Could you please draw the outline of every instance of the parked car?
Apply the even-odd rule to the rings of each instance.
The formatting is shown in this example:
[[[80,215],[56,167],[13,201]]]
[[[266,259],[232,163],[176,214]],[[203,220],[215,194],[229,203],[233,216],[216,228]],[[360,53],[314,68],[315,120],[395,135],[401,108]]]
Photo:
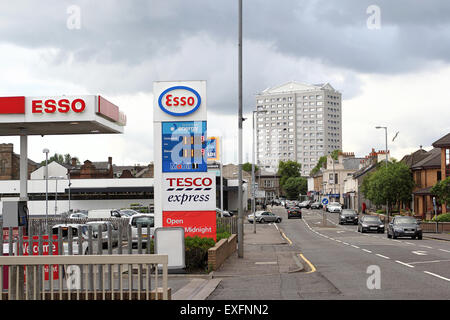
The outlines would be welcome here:
[[[380,233],[384,233],[385,228],[384,224],[378,216],[362,216],[359,220],[358,224],[358,228],[357,231],[362,233],[366,232],[373,231]]]
[[[311,201],[309,200],[305,200],[307,201],[300,202],[298,205],[299,208],[305,208],[309,209],[310,207]]]
[[[416,219],[412,217],[406,216],[396,216],[388,225],[387,233],[387,237],[396,239],[398,237],[410,237],[413,239],[417,238],[422,241],[422,230],[420,225]]]
[[[69,227],[72,227],[72,251],[73,255],[79,255],[79,246],[78,242],[79,236],[83,238],[81,251],[84,256],[90,252],[88,248],[89,244],[88,239],[88,226],[85,224],[57,224],[52,227],[52,235],[58,235],[58,229],[61,228],[61,230],[63,241],[64,255],[69,255]],[[97,244],[93,244],[95,249]]]
[[[342,211],[342,206],[341,204],[336,202],[331,202],[333,203],[329,203],[326,207],[326,211],[329,212],[336,212],[341,213]]]
[[[311,209],[322,209],[323,207],[322,203],[320,202],[313,202],[310,206]]]
[[[287,208],[288,219],[294,218],[295,217],[302,218],[302,212],[300,208],[294,208],[296,207],[288,209]]]
[[[119,238],[118,231],[113,224],[109,221],[90,221],[85,224],[88,226],[92,226],[93,237],[98,239],[98,235],[101,231],[102,242],[103,248],[107,247],[109,241],[108,236],[108,226],[110,226],[111,230],[111,241],[114,247],[118,245]]]
[[[142,243],[143,247],[147,246],[146,245],[146,241],[149,237],[154,238],[154,214],[136,214],[131,217],[129,221],[129,225],[131,225],[132,235],[132,244],[133,246],[138,244],[138,225],[141,225]],[[150,234],[147,233],[147,228],[150,227]]]
[[[119,211],[119,212],[122,218],[123,217],[130,217],[136,214],[137,214],[141,213],[137,211],[132,209],[122,209],[120,210]]]
[[[347,223],[358,224],[358,214],[355,210],[349,209],[343,209],[339,216],[339,224],[345,224]]]
[[[69,216],[70,219],[83,219],[88,218],[88,215],[84,213],[80,212],[76,212],[78,213],[71,213]]]
[[[216,208],[216,212],[217,216],[222,217],[231,217],[232,215],[229,211],[218,209],[220,208]]]
[[[92,210],[89,210],[88,213],[88,218],[93,218],[97,219],[106,218],[121,218],[122,216],[120,213],[120,211],[116,209],[96,209]]]
[[[279,216],[274,214],[274,213],[266,211],[259,211],[255,212],[256,217],[256,222],[261,223],[269,222],[273,222],[280,223],[282,220],[283,219]],[[254,215],[253,214],[249,214],[247,218],[250,223],[254,223],[253,222],[255,219]]]

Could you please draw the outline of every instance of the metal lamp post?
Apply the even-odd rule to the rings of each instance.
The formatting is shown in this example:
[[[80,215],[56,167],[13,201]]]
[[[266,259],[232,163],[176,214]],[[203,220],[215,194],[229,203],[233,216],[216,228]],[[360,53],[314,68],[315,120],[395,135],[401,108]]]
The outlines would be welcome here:
[[[46,164],[45,171],[46,189],[46,228],[48,225],[48,157],[49,149],[45,148],[44,150],[43,148],[43,153],[47,154],[46,155]]]
[[[387,127],[385,126],[377,126],[376,129],[384,129],[385,131],[385,148],[386,161],[385,159],[386,169],[388,166],[388,151],[387,134]],[[386,207],[387,221],[389,224],[389,203],[387,199],[386,201]]]
[[[66,179],[62,176],[50,176],[49,179],[55,180],[55,211],[54,215],[56,216],[57,212],[57,192],[58,194],[57,184],[58,180],[61,180]]]

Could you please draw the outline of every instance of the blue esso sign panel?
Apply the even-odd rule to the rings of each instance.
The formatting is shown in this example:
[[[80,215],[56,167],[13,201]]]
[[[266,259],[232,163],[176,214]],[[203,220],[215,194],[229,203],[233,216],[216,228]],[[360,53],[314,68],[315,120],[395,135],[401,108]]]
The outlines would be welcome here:
[[[185,86],[175,86],[168,88],[161,93],[158,99],[158,104],[161,110],[170,115],[175,116],[185,116],[190,114],[196,111],[200,107],[201,103],[201,98],[199,93],[195,90],[189,87]]]

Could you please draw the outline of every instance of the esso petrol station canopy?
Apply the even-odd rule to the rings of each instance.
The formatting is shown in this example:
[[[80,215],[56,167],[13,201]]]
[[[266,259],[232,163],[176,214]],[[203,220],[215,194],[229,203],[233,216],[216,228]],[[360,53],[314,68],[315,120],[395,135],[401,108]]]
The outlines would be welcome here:
[[[79,96],[47,96],[27,97],[23,96],[7,97],[0,97],[0,136],[37,135],[89,134],[123,133],[123,128],[126,124],[126,117],[124,113],[120,111],[118,107],[99,95],[81,95]]]

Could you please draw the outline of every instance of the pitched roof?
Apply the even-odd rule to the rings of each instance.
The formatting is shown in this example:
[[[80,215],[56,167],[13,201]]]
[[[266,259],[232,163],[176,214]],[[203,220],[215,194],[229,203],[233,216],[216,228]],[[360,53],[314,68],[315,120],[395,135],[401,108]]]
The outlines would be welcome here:
[[[406,164],[410,168],[427,157],[428,156],[428,152],[426,150],[422,149],[418,149],[418,150],[410,154],[403,157],[400,162],[402,162]]]
[[[448,133],[448,134],[434,142],[432,145],[433,147],[438,148],[446,147],[450,147],[450,133]]]
[[[427,156],[422,160],[418,162],[414,165],[411,167],[414,171],[415,170],[426,168],[440,168],[441,164],[441,149],[439,148],[433,148],[433,149],[428,152],[427,151]]]

